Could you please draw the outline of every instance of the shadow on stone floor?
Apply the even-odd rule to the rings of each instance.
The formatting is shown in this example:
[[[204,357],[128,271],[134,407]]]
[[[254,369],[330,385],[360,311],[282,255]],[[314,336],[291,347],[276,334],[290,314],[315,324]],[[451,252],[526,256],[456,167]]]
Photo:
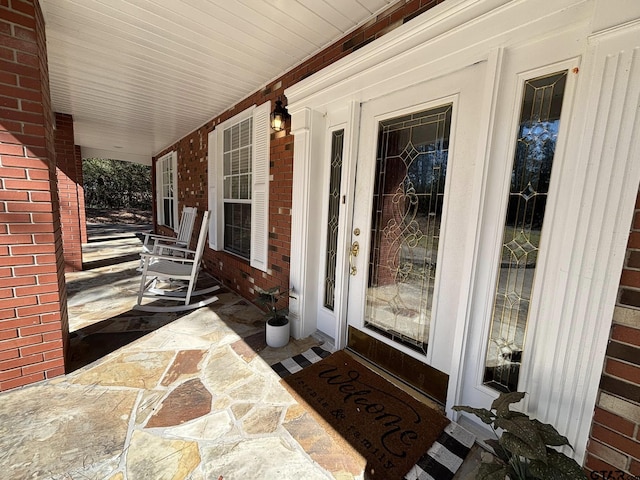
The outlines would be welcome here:
[[[87,227],[88,243],[93,243],[117,240],[128,237],[132,234],[141,234],[152,231],[154,225],[148,224],[103,224],[87,223]]]
[[[67,373],[73,372],[103,358],[119,349],[172,322],[189,312],[158,314],[152,314],[135,310],[130,310],[114,317],[103,320],[70,333]]]
[[[150,312],[132,309],[116,315],[84,326],[70,333],[69,356],[67,371],[68,374],[90,364],[143,337],[199,309],[176,312]],[[220,284],[217,280],[206,274],[201,273],[198,280],[198,288],[201,289]],[[144,301],[145,306],[162,307],[172,307],[176,305],[175,301],[163,299],[157,299],[150,302],[148,300]],[[134,269],[127,269],[132,272],[129,280],[135,282],[133,277],[140,276]],[[228,289],[220,288],[213,295],[228,294]],[[120,299],[113,299],[114,307]],[[240,301],[239,303],[247,306],[246,302]]]
[[[121,240],[126,240],[131,238],[131,235],[123,235],[121,236],[109,236],[98,238],[92,238],[88,240],[87,245],[90,245],[92,248],[100,246],[94,244],[104,243]],[[140,238],[142,237],[142,233],[136,233],[135,236]],[[109,233],[104,233],[107,234]]]
[[[119,263],[115,263],[109,266],[118,268],[111,271],[102,271],[98,268],[88,271],[84,271],[72,278],[68,274],[66,282],[68,300],[77,295],[82,295],[84,302],[95,301],[100,293],[99,288],[112,285],[118,282],[129,282],[133,281],[132,285],[136,285],[140,282],[132,279],[139,278],[141,274],[137,271],[138,263],[129,266]],[[87,275],[92,275],[88,286]],[[98,289],[97,293],[86,291]]]
[[[140,258],[140,255],[136,253],[137,254],[130,254],[93,261],[87,262],[83,262],[82,267],[84,272],[85,271],[91,270],[95,269],[119,264],[137,260]]]

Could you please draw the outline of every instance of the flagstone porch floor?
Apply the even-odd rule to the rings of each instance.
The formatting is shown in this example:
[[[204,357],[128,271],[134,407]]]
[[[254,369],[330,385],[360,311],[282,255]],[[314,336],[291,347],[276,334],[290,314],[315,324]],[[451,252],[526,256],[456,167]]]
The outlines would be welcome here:
[[[146,227],[89,226],[89,242],[84,248],[85,271],[66,274],[71,342],[68,375],[0,394],[0,464],[3,479],[61,479],[156,480],[347,479],[362,478],[363,460],[347,454],[286,391],[269,365],[323,343],[323,339],[311,337],[293,341],[281,350],[265,346],[262,311],[231,291],[221,289],[216,303],[188,313],[148,313],[132,310],[139,282],[137,254],[142,244],[136,234]],[[481,453],[475,448],[455,478],[471,479]]]

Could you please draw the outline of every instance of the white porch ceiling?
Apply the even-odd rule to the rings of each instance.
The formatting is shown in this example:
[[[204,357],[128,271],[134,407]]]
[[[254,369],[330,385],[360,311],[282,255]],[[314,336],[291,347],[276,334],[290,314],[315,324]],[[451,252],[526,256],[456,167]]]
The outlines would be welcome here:
[[[404,0],[41,0],[46,26],[51,95],[54,111],[73,115],[76,144],[82,147],[84,157],[112,158],[150,164],[151,156],[205,123],[312,55],[362,24],[390,5]]]

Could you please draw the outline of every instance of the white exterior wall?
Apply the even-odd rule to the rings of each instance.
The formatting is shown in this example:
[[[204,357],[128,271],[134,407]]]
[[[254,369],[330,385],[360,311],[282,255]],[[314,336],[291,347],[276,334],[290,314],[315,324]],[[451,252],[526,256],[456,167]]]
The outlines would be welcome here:
[[[294,335],[303,336],[316,330],[320,276],[318,271],[323,195],[326,136],[333,117],[343,118],[347,129],[358,132],[359,105],[466,68],[479,62],[486,63],[483,86],[477,89],[482,102],[478,131],[469,132],[477,143],[477,154],[460,175],[470,176],[466,231],[454,231],[452,221],[444,235],[464,235],[460,254],[459,297],[446,339],[449,355],[441,358],[439,368],[450,375],[447,411],[454,418],[453,404],[487,405],[497,394],[481,384],[483,363],[496,275],[511,158],[509,152],[521,97],[519,87],[524,76],[568,68],[570,72],[534,290],[519,389],[528,392],[526,410],[542,421],[553,423],[573,443],[577,460],[582,461],[588,438],[633,208],[640,178],[640,3],[632,0],[474,0],[448,0],[396,30],[286,90],[295,138],[291,269],[290,280],[297,297],[290,305]],[[343,235],[338,269],[341,273],[333,329],[321,328],[342,347],[347,315],[347,249],[351,235]],[[359,135],[347,134],[345,204],[341,227],[350,232]],[[473,428],[472,419],[460,419]]]

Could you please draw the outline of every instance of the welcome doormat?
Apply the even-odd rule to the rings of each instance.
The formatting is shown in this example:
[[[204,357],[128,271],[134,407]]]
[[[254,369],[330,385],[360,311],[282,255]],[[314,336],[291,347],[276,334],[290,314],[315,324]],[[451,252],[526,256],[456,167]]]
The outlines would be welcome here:
[[[420,478],[428,466],[427,453],[442,435],[449,422],[442,414],[420,402],[365,366],[343,351],[339,351],[306,367],[282,380],[292,393],[317,417],[332,430],[332,434],[348,444],[367,460],[365,478],[391,480],[404,478],[412,469],[413,478]]]

